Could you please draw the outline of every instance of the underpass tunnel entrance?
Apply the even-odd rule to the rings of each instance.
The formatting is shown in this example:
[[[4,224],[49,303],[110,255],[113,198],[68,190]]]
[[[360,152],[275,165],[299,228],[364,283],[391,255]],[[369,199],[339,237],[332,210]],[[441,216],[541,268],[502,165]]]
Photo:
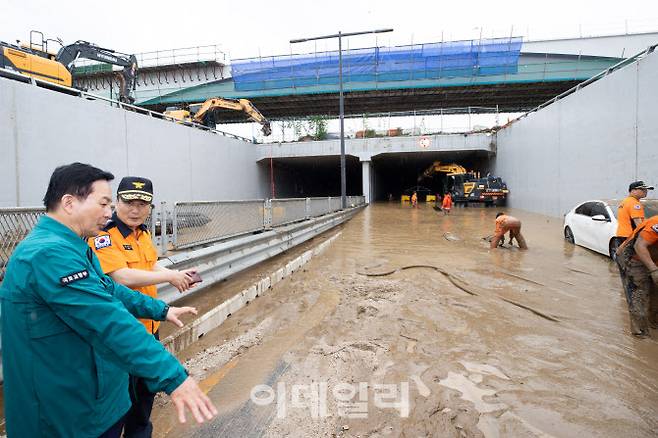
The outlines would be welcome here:
[[[273,159],[271,165],[269,160],[264,160],[259,163],[270,187],[265,193],[271,193],[271,186],[273,182],[276,198],[313,197],[340,196],[341,192],[340,173],[340,156],[316,156],[314,157],[284,158]],[[347,196],[362,195],[362,171],[359,159],[353,156],[346,155],[346,192]]]
[[[438,161],[442,164],[458,164],[470,171],[480,172],[485,176],[489,165],[487,152],[431,152],[382,154],[372,158],[373,186],[373,201],[384,201],[390,199],[399,200],[403,194],[410,195],[415,189],[418,193],[419,202],[424,202],[427,194],[442,195],[453,188],[454,181],[443,172],[438,172],[429,177],[422,177],[424,171],[430,167],[434,162]]]

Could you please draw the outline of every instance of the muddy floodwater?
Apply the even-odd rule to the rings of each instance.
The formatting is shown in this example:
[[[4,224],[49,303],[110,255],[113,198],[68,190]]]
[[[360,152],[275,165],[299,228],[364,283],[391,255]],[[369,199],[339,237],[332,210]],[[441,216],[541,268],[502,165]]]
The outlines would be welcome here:
[[[653,332],[654,339],[637,339],[629,335],[627,311],[615,265],[603,256],[563,241],[561,220],[514,210],[509,212],[522,220],[529,251],[510,248],[491,250],[482,238],[493,233],[496,209],[456,208],[449,217],[425,204],[416,209],[392,203],[372,205],[322,238],[341,233],[327,251],[240,311],[179,356],[218,407],[220,414],[212,423],[178,426],[171,403],[160,397],[153,414],[157,437],[378,437],[383,436],[490,437],[658,437],[658,331]],[[199,294],[200,307],[241,290],[228,282]]]

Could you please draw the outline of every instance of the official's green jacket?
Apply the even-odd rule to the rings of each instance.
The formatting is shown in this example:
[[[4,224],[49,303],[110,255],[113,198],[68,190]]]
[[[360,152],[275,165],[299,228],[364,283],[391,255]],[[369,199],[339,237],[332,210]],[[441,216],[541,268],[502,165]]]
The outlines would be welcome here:
[[[4,379],[4,405],[8,438],[65,437],[97,437],[119,420],[129,410],[128,373],[145,378],[150,391],[170,393],[186,379],[187,373],[177,360],[147,332],[135,317],[163,320],[167,316],[165,303],[119,285],[103,273],[96,257],[85,241],[67,227],[48,216],[43,216],[35,228],[18,246],[12,255],[0,291],[2,302],[2,348]]]

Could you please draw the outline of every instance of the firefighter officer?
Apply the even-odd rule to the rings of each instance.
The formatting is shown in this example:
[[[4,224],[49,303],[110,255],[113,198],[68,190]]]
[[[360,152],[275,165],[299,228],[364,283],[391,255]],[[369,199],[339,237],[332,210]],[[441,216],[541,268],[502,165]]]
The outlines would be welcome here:
[[[145,222],[150,215],[153,197],[153,185],[151,180],[143,177],[128,176],[121,180],[118,187],[116,207],[111,219],[100,234],[88,240],[88,244],[96,254],[104,273],[117,282],[151,297],[157,298],[156,284],[168,282],[182,292],[193,286],[191,275],[193,269],[182,271],[168,269],[157,265],[157,252]],[[129,388],[132,406],[125,418],[124,434],[125,438],[140,437],[150,437],[152,433],[152,425],[150,419],[155,393],[149,391],[144,380],[136,376],[130,375]],[[147,332],[159,340],[159,321],[148,319],[140,319]]]

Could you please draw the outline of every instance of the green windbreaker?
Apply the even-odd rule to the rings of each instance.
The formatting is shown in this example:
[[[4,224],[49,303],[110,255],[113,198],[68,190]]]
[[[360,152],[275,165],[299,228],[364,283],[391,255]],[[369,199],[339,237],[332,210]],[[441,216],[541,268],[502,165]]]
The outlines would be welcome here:
[[[96,257],[85,241],[67,227],[45,215],[33,230],[18,246],[12,255],[0,291],[2,303],[2,348],[4,379],[4,405],[8,438],[65,437],[97,437],[119,420],[129,410],[128,373],[145,378],[150,391],[170,393],[186,379],[187,373],[177,360],[145,330],[136,317],[164,320],[166,316],[165,303],[118,284],[103,273]]]

